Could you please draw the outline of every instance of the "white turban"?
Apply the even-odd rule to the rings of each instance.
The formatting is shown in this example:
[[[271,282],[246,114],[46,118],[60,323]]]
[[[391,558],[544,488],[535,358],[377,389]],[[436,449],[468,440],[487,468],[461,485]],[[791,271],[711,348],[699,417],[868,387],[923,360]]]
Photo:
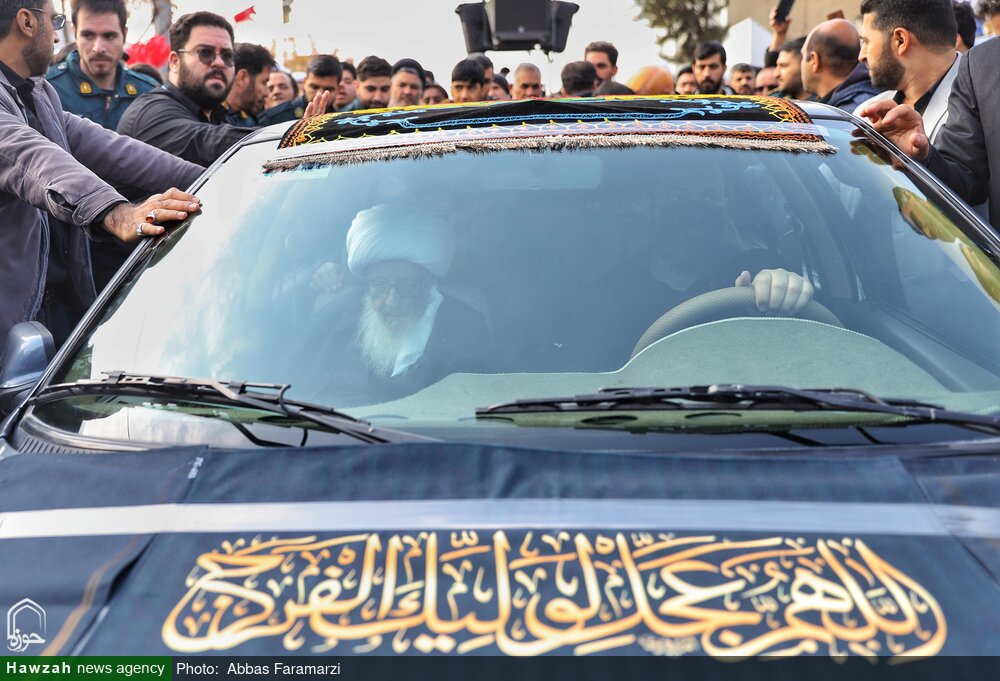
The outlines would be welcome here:
[[[447,223],[438,218],[419,211],[388,204],[380,204],[359,212],[355,217],[347,234],[346,243],[349,270],[360,277],[366,268],[374,264],[394,260],[401,260],[422,266],[437,277],[441,277],[448,271],[456,250],[455,236]]]

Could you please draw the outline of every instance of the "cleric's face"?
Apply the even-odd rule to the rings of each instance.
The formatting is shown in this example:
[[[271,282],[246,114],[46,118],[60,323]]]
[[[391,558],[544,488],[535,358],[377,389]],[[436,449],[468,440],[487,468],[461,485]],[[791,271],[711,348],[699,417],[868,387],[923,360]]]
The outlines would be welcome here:
[[[422,315],[427,307],[431,287],[434,281],[433,275],[421,266],[403,260],[392,260],[371,265],[366,269],[364,276],[369,304],[382,322],[388,327],[398,330],[403,330],[413,325]]]

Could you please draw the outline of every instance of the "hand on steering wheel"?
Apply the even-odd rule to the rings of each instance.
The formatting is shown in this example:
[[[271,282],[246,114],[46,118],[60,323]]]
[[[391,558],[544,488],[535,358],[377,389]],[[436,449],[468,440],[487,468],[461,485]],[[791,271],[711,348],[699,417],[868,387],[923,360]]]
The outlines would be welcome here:
[[[756,305],[760,311],[793,316],[801,312],[813,297],[814,289],[811,283],[800,275],[781,269],[761,270],[752,280],[749,271],[743,271],[735,281],[735,287],[753,287]]]
[[[675,307],[664,314],[651,325],[637,342],[631,356],[634,357],[643,350],[657,341],[683,329],[733,317],[762,316],[775,316],[770,307],[761,310],[757,289],[747,285],[713,291],[695,297]],[[841,327],[841,322],[832,312],[815,300],[809,300],[793,315],[799,318]],[[769,297],[766,304],[771,305],[777,300]],[[770,296],[772,278],[768,283],[767,290]],[[798,293],[794,297],[797,304],[802,294]],[[765,279],[761,279],[762,289]]]

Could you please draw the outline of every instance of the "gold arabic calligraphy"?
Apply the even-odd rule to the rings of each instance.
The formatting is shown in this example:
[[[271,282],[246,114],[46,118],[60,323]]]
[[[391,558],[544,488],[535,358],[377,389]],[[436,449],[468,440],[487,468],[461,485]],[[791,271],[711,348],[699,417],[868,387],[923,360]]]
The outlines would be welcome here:
[[[939,653],[947,637],[946,621],[937,601],[921,585],[874,553],[861,539],[807,541],[780,537],[742,541],[658,533],[468,532],[366,533],[324,539],[313,537],[236,540],[200,557],[186,581],[187,592],[165,620],[161,633],[168,648],[185,653],[231,649],[250,640],[279,636],[285,650],[319,652],[350,645],[350,652],[438,652],[463,654],[489,647],[509,655],[535,655],[556,651],[582,655],[636,645],[655,655],[680,655],[702,651],[710,656],[797,655],[927,656]]]

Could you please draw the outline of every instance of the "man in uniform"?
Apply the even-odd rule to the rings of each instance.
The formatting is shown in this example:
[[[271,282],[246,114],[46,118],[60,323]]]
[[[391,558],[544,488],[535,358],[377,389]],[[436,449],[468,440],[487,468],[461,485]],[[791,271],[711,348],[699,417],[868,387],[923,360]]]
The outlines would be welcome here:
[[[258,116],[264,111],[268,90],[268,83],[271,73],[277,66],[267,49],[259,45],[247,43],[240,43],[235,45],[234,56],[235,73],[232,87],[223,105],[226,110],[225,122],[240,127],[255,127],[259,125]]]
[[[72,21],[76,30],[75,38],[77,46],[63,62],[49,69],[45,77],[57,92],[64,110],[95,122],[110,130],[116,129],[122,115],[137,97],[160,86],[153,78],[126,68],[122,65],[125,40],[127,14],[124,0],[75,0],[72,4]]]

